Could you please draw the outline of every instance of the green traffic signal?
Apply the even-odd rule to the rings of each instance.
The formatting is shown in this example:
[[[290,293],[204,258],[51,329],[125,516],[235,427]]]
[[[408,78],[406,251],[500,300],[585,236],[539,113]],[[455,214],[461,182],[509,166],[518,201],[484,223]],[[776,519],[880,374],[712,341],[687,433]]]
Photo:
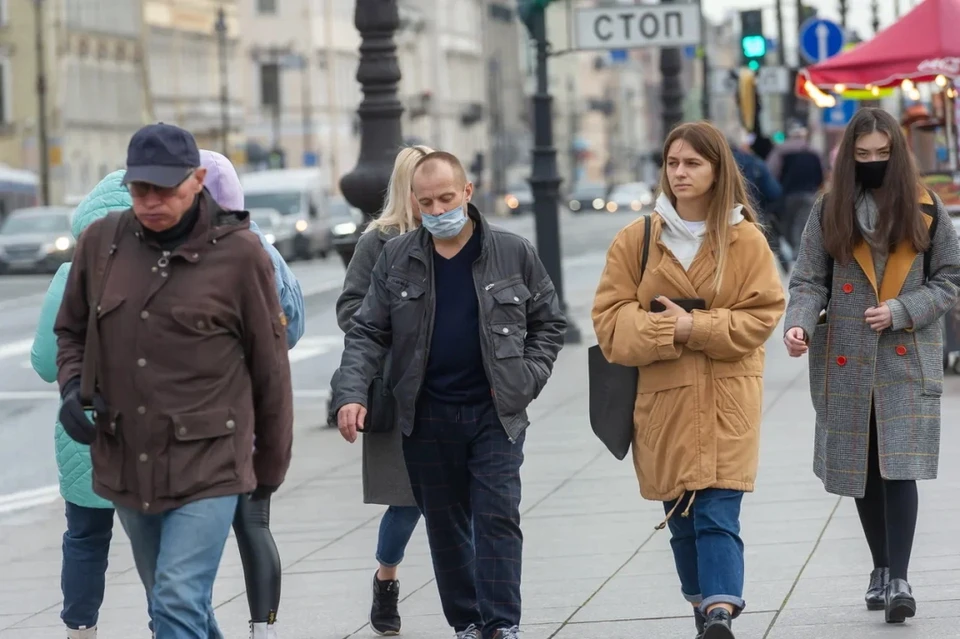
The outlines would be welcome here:
[[[756,60],[750,60],[748,63],[748,68],[755,72],[757,72],[758,71],[760,67],[760,63]]]
[[[762,35],[748,35],[741,38],[742,51],[745,58],[763,58],[766,54],[766,38]]]
[[[522,22],[529,28],[531,28],[531,18],[538,12],[544,11],[547,5],[554,0],[517,0],[518,10],[518,14]]]

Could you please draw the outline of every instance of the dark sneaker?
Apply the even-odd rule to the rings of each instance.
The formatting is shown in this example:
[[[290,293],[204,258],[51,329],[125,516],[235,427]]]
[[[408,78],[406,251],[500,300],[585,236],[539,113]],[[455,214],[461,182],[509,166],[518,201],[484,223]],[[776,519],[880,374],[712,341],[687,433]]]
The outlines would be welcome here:
[[[456,633],[456,639],[482,639],[481,630],[475,625],[471,624],[469,627],[462,631]]]
[[[706,622],[706,619],[703,614],[699,608],[694,608],[695,625],[698,633],[695,639],[702,639]]]
[[[497,630],[494,635],[494,639],[519,639],[519,628],[515,626],[510,628],[502,628]]]
[[[377,635],[384,636],[394,636],[399,634],[401,627],[401,620],[398,609],[399,593],[399,580],[380,581],[375,573],[372,586],[373,596],[370,618],[370,626]]]
[[[703,634],[701,639],[735,639],[732,629],[732,616],[725,608],[715,608],[706,615],[706,621]]]

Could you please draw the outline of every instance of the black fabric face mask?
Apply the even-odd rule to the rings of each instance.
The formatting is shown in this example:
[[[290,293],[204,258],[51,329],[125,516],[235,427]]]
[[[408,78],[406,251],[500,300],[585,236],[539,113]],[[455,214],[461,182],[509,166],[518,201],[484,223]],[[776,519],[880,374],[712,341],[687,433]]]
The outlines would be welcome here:
[[[869,189],[877,189],[882,187],[889,160],[864,162],[858,161],[855,164],[855,177],[856,181],[862,188]]]

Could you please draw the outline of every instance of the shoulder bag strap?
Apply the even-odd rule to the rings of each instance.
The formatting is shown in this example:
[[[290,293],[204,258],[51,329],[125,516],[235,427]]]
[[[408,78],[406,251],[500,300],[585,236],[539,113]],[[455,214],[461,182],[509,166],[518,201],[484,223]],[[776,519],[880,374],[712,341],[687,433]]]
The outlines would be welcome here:
[[[99,307],[122,229],[127,221],[126,212],[111,212],[106,216],[100,236],[100,241],[92,258],[92,267],[87,284],[89,310],[81,375],[80,397],[85,405],[91,405],[96,389],[96,375],[99,356],[100,343],[98,325],[98,317]]]
[[[641,281],[647,265],[650,243],[651,229],[652,225],[651,218],[649,214],[644,216],[644,230],[643,245],[641,257],[640,277]]]

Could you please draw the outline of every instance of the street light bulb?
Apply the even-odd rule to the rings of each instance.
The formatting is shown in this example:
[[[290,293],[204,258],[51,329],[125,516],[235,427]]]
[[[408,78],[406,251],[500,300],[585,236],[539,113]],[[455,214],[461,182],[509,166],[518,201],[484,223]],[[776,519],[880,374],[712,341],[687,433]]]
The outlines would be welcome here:
[[[836,84],[834,88],[834,92],[838,94],[843,94],[846,90],[846,86],[843,84]]]
[[[871,90],[872,95],[876,97],[877,95],[878,97],[880,93],[880,89],[878,87],[874,86]]]
[[[947,82],[947,78],[943,75],[938,75],[935,79],[935,83],[941,88],[946,86]]]
[[[920,93],[918,89],[914,88],[910,93],[910,96],[911,100],[916,101],[920,101],[921,97]]]
[[[905,91],[910,91],[914,88],[913,82],[909,79],[904,79],[901,84],[901,89]]]

